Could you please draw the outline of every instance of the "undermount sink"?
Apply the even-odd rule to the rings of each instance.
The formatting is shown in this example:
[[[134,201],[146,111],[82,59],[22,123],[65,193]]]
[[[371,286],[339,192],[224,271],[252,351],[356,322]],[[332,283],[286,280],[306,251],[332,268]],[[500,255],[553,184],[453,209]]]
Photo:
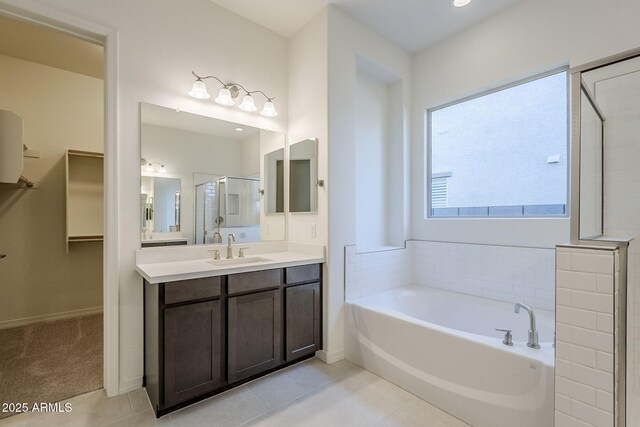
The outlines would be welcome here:
[[[215,266],[221,266],[238,265],[258,263],[271,261],[270,259],[259,257],[248,257],[244,258],[227,259],[215,260],[211,260],[207,262]]]

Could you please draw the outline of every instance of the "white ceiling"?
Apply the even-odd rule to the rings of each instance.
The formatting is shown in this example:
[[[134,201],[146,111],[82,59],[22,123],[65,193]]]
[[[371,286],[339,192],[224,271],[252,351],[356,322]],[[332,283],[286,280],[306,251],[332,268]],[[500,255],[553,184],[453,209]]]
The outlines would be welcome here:
[[[335,5],[360,22],[366,25],[409,52],[416,52],[489,17],[522,0],[473,0],[467,7],[457,8],[452,6],[452,0],[268,0],[210,0],[217,4],[286,37],[291,37],[325,6],[330,3]]]

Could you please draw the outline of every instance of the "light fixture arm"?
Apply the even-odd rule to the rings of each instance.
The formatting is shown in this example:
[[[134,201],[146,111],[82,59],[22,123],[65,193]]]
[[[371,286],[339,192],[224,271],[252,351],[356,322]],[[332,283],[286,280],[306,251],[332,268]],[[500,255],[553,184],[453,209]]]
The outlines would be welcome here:
[[[260,93],[270,102],[276,99],[275,97],[270,97],[262,91],[258,90],[251,91],[247,90],[244,86],[238,83],[232,83],[234,82],[226,83],[215,76],[211,75],[207,76],[200,76],[196,74],[193,70],[192,73],[196,78],[197,80],[202,81],[202,80],[212,78],[218,81],[224,88],[229,89],[235,86],[241,89],[248,95],[255,93]]]

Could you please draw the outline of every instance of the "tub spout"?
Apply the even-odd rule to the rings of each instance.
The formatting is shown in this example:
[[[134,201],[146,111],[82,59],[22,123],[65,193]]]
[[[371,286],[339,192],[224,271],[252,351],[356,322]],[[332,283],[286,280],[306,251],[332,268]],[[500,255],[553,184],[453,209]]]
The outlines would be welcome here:
[[[524,308],[528,312],[530,319],[530,328],[528,332],[528,339],[527,346],[535,349],[539,349],[540,347],[538,340],[538,333],[536,328],[536,324],[535,315],[532,308],[525,304],[520,303],[516,303],[514,313],[519,314],[520,308]]]

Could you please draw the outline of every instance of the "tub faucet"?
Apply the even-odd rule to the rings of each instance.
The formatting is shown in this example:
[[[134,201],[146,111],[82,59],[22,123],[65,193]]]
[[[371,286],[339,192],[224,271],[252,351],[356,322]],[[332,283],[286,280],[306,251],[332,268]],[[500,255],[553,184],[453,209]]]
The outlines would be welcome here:
[[[528,339],[527,346],[531,348],[537,349],[541,348],[538,342],[538,333],[536,327],[535,315],[532,308],[525,304],[520,303],[516,303],[514,313],[519,313],[520,308],[524,308],[528,312],[530,319],[530,328],[528,332]]]
[[[228,259],[232,259],[233,258],[232,243],[236,241],[235,236],[233,233],[229,233],[228,236],[227,254],[226,258]]]

